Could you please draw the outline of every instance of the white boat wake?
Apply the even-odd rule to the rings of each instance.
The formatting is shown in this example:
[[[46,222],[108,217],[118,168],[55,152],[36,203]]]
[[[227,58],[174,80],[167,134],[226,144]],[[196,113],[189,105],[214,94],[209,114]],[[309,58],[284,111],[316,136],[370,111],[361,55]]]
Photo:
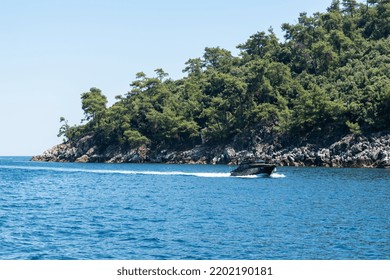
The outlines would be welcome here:
[[[287,176],[285,174],[279,173],[273,173],[269,176],[272,178],[284,178]]]
[[[239,178],[252,179],[261,177],[265,176],[250,175],[246,176],[231,176],[230,171],[229,173],[221,172],[192,172],[170,171],[159,171],[137,170],[130,170],[98,169],[67,168],[52,167],[32,166],[19,166],[5,165],[0,167],[0,168],[5,169],[35,170],[59,172],[80,173],[110,174],[141,175],[147,175],[170,176],[190,176],[210,178],[228,178],[226,177]],[[285,174],[273,173],[268,177],[273,178],[285,178]]]

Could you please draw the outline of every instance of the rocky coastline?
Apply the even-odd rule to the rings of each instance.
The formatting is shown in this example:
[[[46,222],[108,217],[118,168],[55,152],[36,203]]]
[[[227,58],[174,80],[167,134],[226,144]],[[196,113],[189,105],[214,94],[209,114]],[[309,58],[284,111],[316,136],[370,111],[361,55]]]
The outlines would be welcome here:
[[[109,146],[102,151],[95,143],[93,136],[85,136],[75,143],[65,143],[57,145],[40,155],[32,157],[32,161],[75,162],[135,163],[160,163],[193,164],[226,164],[230,165],[237,164],[246,159],[261,159],[279,166],[342,167],[371,168],[390,168],[390,133],[379,133],[368,135],[348,135],[329,145],[317,145],[308,143],[292,146],[282,145],[273,140],[263,138],[257,135],[244,139],[237,139],[230,144],[222,145],[199,145],[187,150],[178,151],[170,150],[151,150],[144,146],[135,149],[125,150],[116,145]],[[240,143],[244,140],[248,143],[244,149]]]

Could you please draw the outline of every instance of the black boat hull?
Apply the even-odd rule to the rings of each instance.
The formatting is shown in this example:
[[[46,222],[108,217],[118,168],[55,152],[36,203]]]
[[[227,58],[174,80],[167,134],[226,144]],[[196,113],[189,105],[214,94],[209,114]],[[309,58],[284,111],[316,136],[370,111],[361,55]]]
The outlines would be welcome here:
[[[251,175],[264,174],[271,175],[274,170],[275,170],[276,166],[277,165],[267,164],[261,164],[253,163],[251,164],[242,164],[232,171],[231,172],[231,176],[247,176]]]

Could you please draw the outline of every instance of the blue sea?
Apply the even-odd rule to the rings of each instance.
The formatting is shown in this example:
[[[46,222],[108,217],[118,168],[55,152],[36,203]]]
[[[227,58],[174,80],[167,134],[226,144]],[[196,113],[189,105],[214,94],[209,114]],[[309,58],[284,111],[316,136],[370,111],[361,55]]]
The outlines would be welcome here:
[[[181,259],[201,260],[218,259],[275,259],[301,260],[308,259],[321,260],[358,259],[367,260],[390,259],[390,170],[380,169],[346,169],[281,167],[270,177],[250,177],[244,178],[230,177],[229,173],[233,167],[221,165],[103,164],[30,162],[29,157],[0,157],[0,259],[56,259],[96,260],[105,259],[146,259],[150,260]]]

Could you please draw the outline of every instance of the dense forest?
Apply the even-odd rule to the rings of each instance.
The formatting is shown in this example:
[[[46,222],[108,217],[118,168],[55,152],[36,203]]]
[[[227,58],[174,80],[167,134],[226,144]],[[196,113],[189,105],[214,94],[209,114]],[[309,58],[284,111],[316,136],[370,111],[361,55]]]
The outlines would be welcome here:
[[[272,133],[293,141],[311,141],[349,134],[363,134],[390,129],[390,0],[368,0],[362,4],[353,0],[333,1],[326,12],[313,14],[301,13],[296,24],[283,23],[284,41],[279,41],[272,29],[254,34],[245,42],[238,45],[239,55],[235,56],[229,51],[219,47],[206,47],[202,58],[189,59],[185,64],[184,77],[173,81],[163,69],[155,69],[155,77],[147,77],[142,71],[136,75],[128,93],[116,97],[116,101],[111,107],[107,107],[107,99],[99,88],[92,88],[87,92],[81,94],[81,102],[85,117],[81,125],[70,126],[65,118],[61,118],[62,125],[58,136],[69,142],[74,142],[87,135],[91,135],[102,150],[112,144],[128,150],[144,145],[152,150],[189,148],[199,144],[212,145],[230,142],[236,137],[267,127],[272,129]]]

